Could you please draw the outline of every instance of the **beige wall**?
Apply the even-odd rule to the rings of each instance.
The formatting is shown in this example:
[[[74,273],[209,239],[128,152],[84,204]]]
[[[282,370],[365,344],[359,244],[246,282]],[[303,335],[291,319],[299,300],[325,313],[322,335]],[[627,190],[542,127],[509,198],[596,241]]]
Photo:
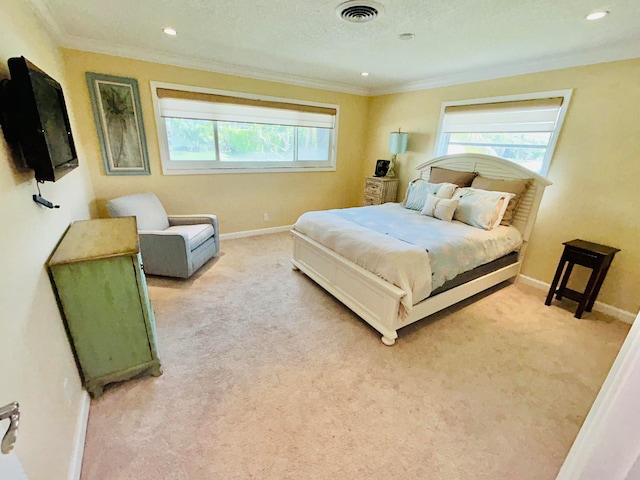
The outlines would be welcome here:
[[[169,213],[214,213],[218,215],[221,233],[234,232],[292,224],[301,213],[310,210],[350,206],[360,203],[362,194],[362,154],[368,102],[366,97],[300,87],[97,54],[72,50],[63,50],[69,80],[73,88],[69,100],[77,116],[80,127],[77,137],[89,153],[86,159],[97,199],[96,215],[104,216],[104,201],[116,196],[145,191],[153,191],[158,195]],[[337,165],[337,172],[195,175],[163,175],[161,165],[151,93],[150,81],[156,81],[252,93],[340,105]],[[85,78],[86,71],[136,78],[139,84],[143,117],[150,159],[151,176],[106,176],[104,169]],[[271,220],[264,222],[263,213],[268,213]]]
[[[615,259],[599,297],[600,301],[633,313],[640,309],[640,216],[636,182],[640,175],[640,124],[637,113],[640,102],[640,60],[636,59],[520,76],[429,90],[375,97],[371,99],[367,137],[365,172],[373,172],[375,158],[389,158],[387,151],[389,133],[399,127],[410,133],[408,153],[398,156],[402,192],[416,174],[414,168],[431,157],[434,152],[441,102],[448,101],[573,88],[573,96],[548,176],[555,184],[547,189],[530,244],[523,270],[524,274],[550,284],[563,247],[562,242],[577,238],[607,244],[622,249]]]
[[[0,230],[1,273],[0,278],[0,405],[19,400],[23,412],[16,448],[16,453],[31,479],[61,479],[67,477],[78,416],[83,396],[78,375],[44,264],[71,221],[89,217],[89,201],[93,198],[86,161],[80,156],[82,166],[56,182],[42,185],[42,196],[61,205],[60,209],[50,210],[37,206],[32,200],[32,194],[37,193],[33,173],[17,166],[5,143],[4,136],[0,134],[0,216],[2,223]],[[7,58],[23,55],[59,81],[68,96],[69,90],[60,53],[35,17],[33,10],[23,2],[14,0],[0,0],[0,78],[8,78]],[[0,435],[8,425],[4,421]],[[78,128],[72,119],[74,132]],[[68,388],[63,387],[67,378]]]

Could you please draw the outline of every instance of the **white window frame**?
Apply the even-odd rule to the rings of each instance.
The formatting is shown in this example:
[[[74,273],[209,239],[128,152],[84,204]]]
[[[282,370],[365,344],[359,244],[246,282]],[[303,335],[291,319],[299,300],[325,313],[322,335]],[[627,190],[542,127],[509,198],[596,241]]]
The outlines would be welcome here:
[[[441,156],[446,155],[448,144],[445,143],[446,135],[444,131],[445,113],[445,109],[450,106],[465,106],[505,102],[510,102],[541,99],[559,97],[563,97],[563,101],[560,108],[556,124],[548,145],[540,172],[536,172],[543,176],[547,175],[555,149],[556,145],[572,95],[572,89],[562,90],[542,92],[504,96],[455,101],[443,102],[441,108],[435,152],[435,156]]]
[[[301,172],[319,172],[336,171],[336,165],[340,106],[294,99],[260,95],[161,82],[150,81],[163,175],[215,174],[262,173]],[[161,115],[160,99],[157,93],[157,89],[165,89],[226,96],[256,100],[286,103],[336,109],[334,126],[331,135],[329,149],[329,157],[328,161],[268,162],[258,162],[249,164],[240,162],[236,165],[229,162],[223,167],[211,166],[221,164],[217,161],[187,162],[172,161],[170,157],[167,132],[165,122]]]

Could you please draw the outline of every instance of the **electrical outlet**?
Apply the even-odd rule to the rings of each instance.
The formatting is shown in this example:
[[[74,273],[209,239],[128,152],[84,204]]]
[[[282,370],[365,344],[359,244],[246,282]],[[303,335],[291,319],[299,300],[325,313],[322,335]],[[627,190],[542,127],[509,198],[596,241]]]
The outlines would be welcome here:
[[[269,215],[268,213],[264,213],[263,215],[263,219],[264,221],[268,221],[269,219]]]

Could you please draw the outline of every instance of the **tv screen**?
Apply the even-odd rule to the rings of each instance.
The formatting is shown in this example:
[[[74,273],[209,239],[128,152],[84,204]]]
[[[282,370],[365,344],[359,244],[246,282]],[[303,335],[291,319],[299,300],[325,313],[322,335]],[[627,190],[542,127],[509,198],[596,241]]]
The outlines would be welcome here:
[[[4,94],[8,99],[4,103],[9,105],[9,111],[7,115],[11,130],[20,147],[26,164],[35,171],[35,176],[38,181],[55,181],[79,165],[61,85],[48,75],[23,57],[9,58],[8,63],[11,79],[5,88]]]

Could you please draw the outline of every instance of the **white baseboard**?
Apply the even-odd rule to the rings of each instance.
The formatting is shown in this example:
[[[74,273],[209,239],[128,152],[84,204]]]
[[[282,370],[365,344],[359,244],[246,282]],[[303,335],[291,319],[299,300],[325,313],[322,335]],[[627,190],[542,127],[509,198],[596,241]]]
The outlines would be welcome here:
[[[636,314],[635,314],[607,304],[597,301],[596,301],[593,308],[594,310],[611,316],[619,320],[629,324],[633,324]],[[550,287],[550,284],[521,274],[518,275],[518,280],[524,284],[538,289],[548,291]]]
[[[220,240],[226,240],[238,238],[256,236],[276,233],[285,232],[291,230],[292,225],[286,225],[288,226],[274,227],[262,229],[252,230],[231,233],[221,234],[220,236]]]
[[[81,475],[81,470],[86,436],[90,406],[90,398],[88,392],[83,389],[80,404],[80,410],[77,421],[74,439],[74,446],[70,465],[68,473],[68,480],[79,480]]]

